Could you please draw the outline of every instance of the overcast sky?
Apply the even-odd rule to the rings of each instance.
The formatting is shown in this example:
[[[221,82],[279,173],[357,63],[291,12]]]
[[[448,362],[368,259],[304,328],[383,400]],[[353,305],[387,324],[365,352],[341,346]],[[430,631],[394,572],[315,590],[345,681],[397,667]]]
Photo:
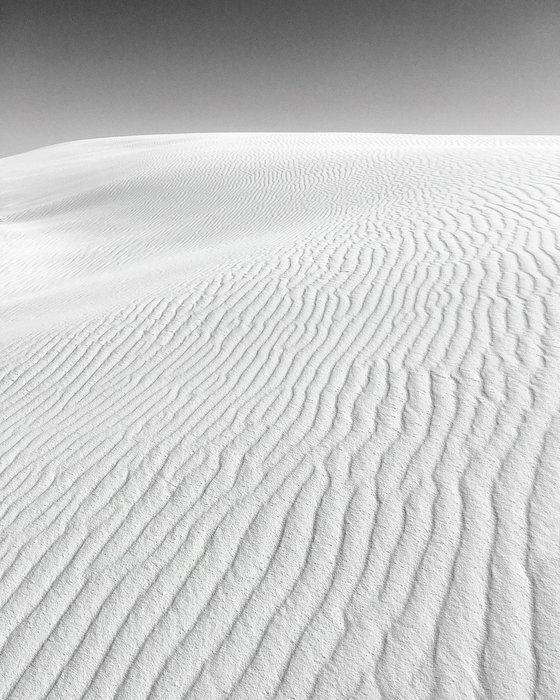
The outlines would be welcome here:
[[[355,131],[441,133],[560,133],[560,0],[191,0],[161,0],[157,2],[114,0],[0,0],[0,157],[61,141],[100,136],[152,133],[231,131]]]

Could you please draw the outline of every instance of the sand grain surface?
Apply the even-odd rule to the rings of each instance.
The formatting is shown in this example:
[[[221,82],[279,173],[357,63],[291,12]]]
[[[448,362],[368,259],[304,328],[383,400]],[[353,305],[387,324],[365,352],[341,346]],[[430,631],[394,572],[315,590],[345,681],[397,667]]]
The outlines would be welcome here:
[[[351,134],[230,134],[103,139],[56,146],[0,160],[0,697],[12,699],[179,698],[550,699],[560,697],[560,139],[547,137],[434,137]]]

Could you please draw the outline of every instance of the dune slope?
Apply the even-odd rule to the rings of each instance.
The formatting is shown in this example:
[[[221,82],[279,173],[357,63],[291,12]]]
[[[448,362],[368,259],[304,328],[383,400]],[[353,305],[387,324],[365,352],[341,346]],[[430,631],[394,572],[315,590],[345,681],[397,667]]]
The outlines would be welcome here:
[[[102,139],[56,146],[0,160],[0,697],[13,699],[142,698],[450,698],[560,698],[560,138],[375,136],[360,134],[231,134]]]

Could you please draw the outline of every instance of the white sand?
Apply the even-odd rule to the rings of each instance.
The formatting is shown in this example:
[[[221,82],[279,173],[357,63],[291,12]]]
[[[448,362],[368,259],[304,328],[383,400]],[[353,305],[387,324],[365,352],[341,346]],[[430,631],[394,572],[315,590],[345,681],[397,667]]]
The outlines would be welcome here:
[[[392,700],[560,698],[560,138],[236,134],[103,139],[56,146],[0,160],[0,697],[13,699],[142,698],[360,698]]]

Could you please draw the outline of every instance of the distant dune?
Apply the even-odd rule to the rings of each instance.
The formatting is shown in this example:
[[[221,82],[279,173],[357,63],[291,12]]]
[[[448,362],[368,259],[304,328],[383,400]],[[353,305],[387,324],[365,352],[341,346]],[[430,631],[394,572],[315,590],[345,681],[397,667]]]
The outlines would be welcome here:
[[[220,134],[101,139],[59,145],[0,160],[0,699],[351,698],[390,700],[493,698],[507,700],[560,698],[560,138],[411,136],[351,134]]]

